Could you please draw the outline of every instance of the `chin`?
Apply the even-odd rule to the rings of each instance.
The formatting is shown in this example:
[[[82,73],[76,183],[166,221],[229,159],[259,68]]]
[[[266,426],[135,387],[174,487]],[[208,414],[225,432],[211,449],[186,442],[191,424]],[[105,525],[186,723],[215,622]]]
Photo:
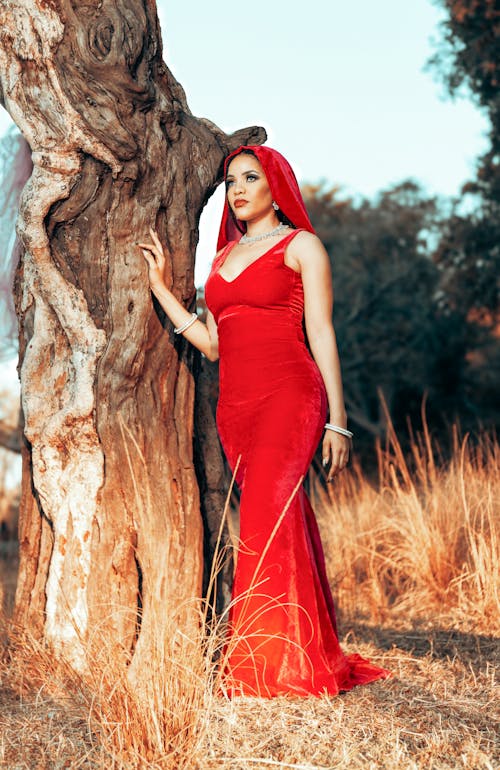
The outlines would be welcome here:
[[[233,210],[234,215],[237,220],[241,222],[245,222],[245,223],[251,218],[251,214],[245,214],[237,210]]]

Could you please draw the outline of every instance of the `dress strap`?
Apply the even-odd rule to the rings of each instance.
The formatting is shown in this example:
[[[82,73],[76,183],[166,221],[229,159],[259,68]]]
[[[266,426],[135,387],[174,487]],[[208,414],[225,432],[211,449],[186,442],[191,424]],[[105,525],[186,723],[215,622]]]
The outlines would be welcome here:
[[[275,249],[278,254],[284,254],[288,245],[295,237],[298,233],[304,231],[304,228],[293,229],[289,234],[285,236],[275,245]]]
[[[211,274],[217,271],[219,267],[226,257],[227,253],[234,244],[234,241],[229,241],[216,255],[213,260],[211,268],[210,273]]]
[[[285,246],[300,232],[304,231],[304,228],[297,228],[292,230],[292,232],[285,236],[282,241],[285,245]]]

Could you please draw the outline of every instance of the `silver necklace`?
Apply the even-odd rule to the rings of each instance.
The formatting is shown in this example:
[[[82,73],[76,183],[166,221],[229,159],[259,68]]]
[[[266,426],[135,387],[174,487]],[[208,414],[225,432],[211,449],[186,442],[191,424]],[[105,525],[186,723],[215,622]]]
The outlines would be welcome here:
[[[239,243],[248,244],[256,242],[278,234],[290,226],[280,222],[280,224],[270,231],[259,235],[253,236],[247,236],[245,232],[242,236]]]

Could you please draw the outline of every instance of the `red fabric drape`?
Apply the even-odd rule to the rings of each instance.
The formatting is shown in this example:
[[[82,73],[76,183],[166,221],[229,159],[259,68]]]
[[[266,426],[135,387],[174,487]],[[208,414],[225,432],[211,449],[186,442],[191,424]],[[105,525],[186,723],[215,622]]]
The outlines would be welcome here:
[[[252,151],[259,161],[265,174],[274,200],[288,220],[297,228],[314,233],[314,229],[309,218],[294,171],[287,160],[278,151],[266,146],[251,145],[247,146],[241,146],[235,150],[226,158],[224,166],[224,177],[232,159],[243,151]],[[247,227],[244,222],[239,223],[239,229],[232,215],[226,199],[224,207],[217,245],[218,251],[231,241],[238,240]]]

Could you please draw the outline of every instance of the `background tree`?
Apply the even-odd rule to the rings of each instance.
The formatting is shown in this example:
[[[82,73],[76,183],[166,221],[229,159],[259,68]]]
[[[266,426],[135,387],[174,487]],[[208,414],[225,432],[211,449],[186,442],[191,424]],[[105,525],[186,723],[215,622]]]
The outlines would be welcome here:
[[[381,193],[372,202],[366,199],[355,205],[352,200],[343,200],[338,189],[325,190],[310,186],[304,190],[312,221],[330,256],[335,290],[334,320],[341,356],[347,408],[350,420],[370,436],[369,445],[385,431],[385,420],[380,397],[381,392],[397,425],[404,428],[406,415],[419,411],[424,391],[434,387],[441,352],[436,338],[435,295],[439,273],[428,257],[427,239],[436,222],[436,201],[425,197],[416,183],[409,181]]]
[[[20,370],[24,421],[23,480],[20,520],[20,570],[16,601],[16,619],[34,630],[76,666],[85,666],[82,643],[96,626],[114,640],[127,659],[132,656],[131,675],[147,662],[153,637],[162,636],[162,621],[201,591],[202,533],[198,487],[193,465],[192,438],[194,387],[191,352],[152,306],[143,259],[135,244],[155,226],[171,257],[166,280],[187,308],[194,305],[193,264],[200,212],[220,178],[223,155],[240,144],[263,142],[264,130],[252,127],[228,136],[209,121],[192,116],[183,91],[164,64],[155,3],[144,0],[105,0],[96,4],[72,0],[4,0],[0,20],[1,99],[30,145],[34,168],[21,200],[18,228],[23,253],[16,284],[16,300],[20,323]]]
[[[441,25],[442,38],[438,49],[428,65],[442,80],[449,94],[453,97],[466,93],[474,98],[477,104],[486,111],[491,121],[490,148],[479,161],[477,179],[472,186],[466,185],[465,192],[476,192],[481,195],[483,203],[492,205],[497,213],[500,196],[500,169],[499,164],[500,142],[500,59],[498,55],[498,41],[500,34],[500,11],[496,0],[434,0],[447,14]],[[486,207],[484,214],[495,214]]]
[[[436,53],[429,65],[443,81],[449,94],[453,97],[466,93],[487,113],[490,120],[489,149],[478,161],[476,178],[464,185],[461,195],[454,201],[451,215],[442,227],[442,235],[434,259],[441,272],[441,313],[455,322],[455,328],[461,328],[464,354],[460,393],[464,422],[477,423],[478,419],[499,426],[498,385],[500,374],[500,60],[498,55],[500,31],[500,11],[495,0],[439,0],[438,4],[446,10],[446,17],[441,26],[443,36]]]
[[[408,418],[415,428],[420,424],[422,401],[426,397],[426,411],[434,433],[446,443],[449,425],[458,419],[464,429],[478,429],[480,422],[489,426],[498,424],[498,400],[495,394],[495,374],[500,369],[499,343],[489,324],[490,312],[466,305],[467,293],[452,284],[441,260],[443,241],[450,229],[449,209],[442,201],[427,197],[415,182],[409,180],[381,193],[372,200],[353,201],[342,197],[340,189],[308,186],[304,190],[312,222],[330,255],[335,291],[334,321],[340,350],[348,413],[357,433],[356,449],[368,460],[372,457],[373,439],[385,434],[385,418],[381,400],[382,394],[403,445],[408,434]]]

